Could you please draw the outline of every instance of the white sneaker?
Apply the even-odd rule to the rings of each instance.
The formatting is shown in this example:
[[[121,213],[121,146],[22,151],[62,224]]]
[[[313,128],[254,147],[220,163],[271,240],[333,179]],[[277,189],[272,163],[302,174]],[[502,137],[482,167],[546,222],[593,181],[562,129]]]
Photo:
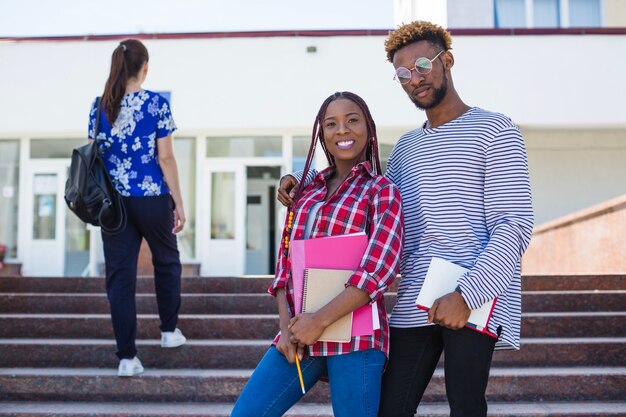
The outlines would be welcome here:
[[[118,369],[118,376],[123,377],[129,377],[143,372],[144,369],[140,361],[137,357],[130,359],[124,359],[120,360],[120,363]]]
[[[177,327],[174,332],[162,332],[161,343],[161,348],[173,348],[178,347],[186,343],[186,338]]]

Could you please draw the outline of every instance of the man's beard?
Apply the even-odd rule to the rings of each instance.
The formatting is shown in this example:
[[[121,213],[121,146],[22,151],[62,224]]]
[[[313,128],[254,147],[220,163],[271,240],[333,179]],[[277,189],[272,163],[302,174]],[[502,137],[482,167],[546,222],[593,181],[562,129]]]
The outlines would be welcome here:
[[[428,103],[423,103],[419,102],[417,98],[410,96],[411,101],[415,104],[416,107],[421,110],[427,110],[435,107],[441,103],[445,97],[447,93],[448,85],[448,81],[447,76],[444,71],[443,76],[443,81],[442,85],[438,88],[434,90],[432,102]]]

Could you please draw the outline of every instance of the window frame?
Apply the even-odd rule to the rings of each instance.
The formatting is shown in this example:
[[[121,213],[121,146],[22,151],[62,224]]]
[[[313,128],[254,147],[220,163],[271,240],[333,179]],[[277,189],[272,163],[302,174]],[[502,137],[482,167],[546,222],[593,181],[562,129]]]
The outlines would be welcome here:
[[[541,27],[537,28],[534,23],[534,0],[523,0],[525,7],[525,26],[517,27],[520,28],[534,29],[563,28],[570,28],[570,0],[558,0],[558,21],[556,27]],[[604,14],[605,6],[605,0],[598,0],[598,4],[600,20],[598,27],[605,27],[606,25],[605,12]],[[496,4],[498,0],[493,0],[494,28],[503,29],[513,29],[516,27],[503,27],[498,24],[497,8]]]

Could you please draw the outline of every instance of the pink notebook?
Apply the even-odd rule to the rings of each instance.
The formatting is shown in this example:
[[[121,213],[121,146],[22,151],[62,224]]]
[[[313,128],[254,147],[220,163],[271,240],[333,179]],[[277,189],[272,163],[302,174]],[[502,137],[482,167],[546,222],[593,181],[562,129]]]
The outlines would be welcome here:
[[[294,240],[290,242],[292,282],[294,290],[294,306],[297,314],[302,311],[302,303],[304,274],[305,268],[356,270],[360,264],[368,244],[368,238],[364,232],[303,240]],[[375,327],[373,316],[378,314],[376,303],[363,306],[353,312],[352,329],[352,336],[372,335]]]

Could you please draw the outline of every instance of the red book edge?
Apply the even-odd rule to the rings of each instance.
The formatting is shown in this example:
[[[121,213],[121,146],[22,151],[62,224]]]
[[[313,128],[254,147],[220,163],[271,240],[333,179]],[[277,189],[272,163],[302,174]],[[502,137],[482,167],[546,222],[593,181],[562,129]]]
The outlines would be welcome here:
[[[482,334],[485,334],[494,338],[498,339],[498,335],[493,333],[488,330],[488,325],[490,320],[492,316],[493,311],[497,302],[497,296],[493,303],[487,319],[486,326],[481,330],[477,328],[473,324],[468,323],[464,326],[472,330]],[[417,304],[417,308],[427,312],[431,309],[430,308],[419,304]]]

